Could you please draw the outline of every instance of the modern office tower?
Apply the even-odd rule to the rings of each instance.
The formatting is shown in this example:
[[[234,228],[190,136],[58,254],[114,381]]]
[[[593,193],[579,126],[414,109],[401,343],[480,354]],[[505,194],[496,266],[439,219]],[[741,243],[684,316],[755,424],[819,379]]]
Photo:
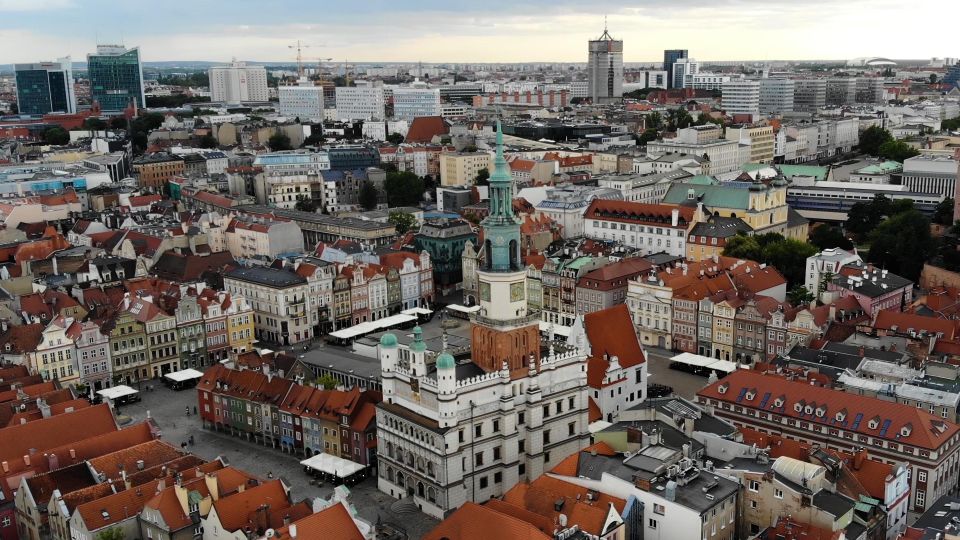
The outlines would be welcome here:
[[[794,88],[794,81],[789,79],[765,78],[760,80],[760,100],[759,102],[761,114],[781,114],[788,113],[793,111]]]
[[[799,112],[814,113],[825,106],[826,102],[826,95],[827,79],[794,79],[794,111]]]
[[[54,62],[43,62],[14,65],[17,91],[18,110],[22,114],[44,114],[53,112],[76,113],[76,102],[71,58],[67,56]]]
[[[700,65],[696,60],[684,57],[676,60],[671,67],[671,72],[668,72],[669,81],[671,81],[671,88],[685,88],[691,85],[693,80],[692,76],[697,75],[700,71],[699,69]]]
[[[347,120],[383,120],[385,116],[385,102],[384,91],[383,87],[365,86],[355,86],[353,87],[337,87],[335,95],[337,118]]]
[[[883,79],[878,77],[861,77],[856,79],[856,86],[855,97],[856,103],[869,104],[879,104],[883,103],[883,93],[884,95]]]
[[[733,79],[722,84],[722,108],[729,115],[751,115],[751,119],[755,118],[759,116],[760,84],[759,80],[743,79]]]
[[[145,98],[141,60],[139,47],[128,49],[121,45],[98,45],[96,53],[87,55],[91,100],[99,102],[102,111],[120,111],[126,108],[133,99],[139,109],[145,107]]]
[[[673,77],[673,66],[678,60],[688,58],[688,50],[665,50],[664,53],[663,69],[667,72],[668,84],[668,88],[672,88],[679,87],[683,84],[683,80],[676,81]]]
[[[431,88],[425,83],[417,81],[407,87],[397,87],[393,89],[394,118],[399,119],[411,120],[418,117],[441,116],[441,103],[440,92],[438,88]]]
[[[231,104],[238,104],[244,102],[269,101],[269,94],[266,71],[263,66],[249,66],[244,62],[235,61],[225,66],[214,66],[209,69],[209,74],[211,97],[211,102],[221,102]]]
[[[316,86],[310,81],[304,78],[299,80],[297,85],[278,86],[278,94],[279,100],[278,111],[281,115],[292,118],[299,118],[303,121],[312,120],[322,120],[324,116],[324,87]]]
[[[826,105],[841,106],[854,105],[856,101],[857,80],[855,78],[843,77],[827,78],[826,87]]]
[[[603,33],[598,39],[589,41],[588,48],[588,92],[593,104],[606,103],[622,100],[623,92],[623,41],[613,39],[605,28]]]

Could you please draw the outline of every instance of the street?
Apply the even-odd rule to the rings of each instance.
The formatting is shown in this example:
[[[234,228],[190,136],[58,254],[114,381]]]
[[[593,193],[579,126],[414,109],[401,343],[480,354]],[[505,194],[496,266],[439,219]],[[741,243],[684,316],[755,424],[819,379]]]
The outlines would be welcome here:
[[[670,358],[677,354],[667,350],[654,347],[644,347],[648,362],[648,384],[660,384],[673,387],[675,394],[689,400],[693,400],[697,391],[707,385],[707,377],[697,375],[680,370],[670,369]]]
[[[120,407],[118,415],[130,417],[134,423],[142,421],[150,415],[161,430],[163,440],[176,447],[193,435],[195,444],[186,448],[190,452],[210,461],[221,455],[228,464],[264,479],[271,473],[289,486],[295,501],[316,497],[329,498],[335,486],[328,484],[320,486],[311,483],[311,479],[303,470],[299,462],[303,457],[293,456],[223,433],[202,429],[199,417],[192,412],[197,402],[197,390],[172,391],[160,383],[151,383],[154,391],[141,391],[141,402]],[[411,539],[417,539],[433,528],[438,521],[403,504],[391,509],[396,500],[378,491],[375,479],[369,478],[351,488],[350,501],[363,519],[375,525],[379,517],[384,523],[400,525]],[[190,416],[185,416],[185,409],[190,406]]]

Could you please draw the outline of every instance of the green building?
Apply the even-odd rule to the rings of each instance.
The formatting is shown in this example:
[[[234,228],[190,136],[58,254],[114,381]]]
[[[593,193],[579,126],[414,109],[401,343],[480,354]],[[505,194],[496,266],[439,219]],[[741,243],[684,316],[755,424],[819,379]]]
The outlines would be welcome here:
[[[138,108],[145,108],[145,100],[142,67],[139,48],[127,49],[123,46],[113,45],[98,45],[96,53],[87,55],[91,100],[97,101],[103,111],[123,111],[134,99]]]

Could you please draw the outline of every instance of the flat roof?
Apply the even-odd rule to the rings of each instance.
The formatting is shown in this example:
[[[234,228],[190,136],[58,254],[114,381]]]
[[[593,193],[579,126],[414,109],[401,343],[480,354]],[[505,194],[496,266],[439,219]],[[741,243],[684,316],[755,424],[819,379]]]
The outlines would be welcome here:
[[[118,385],[98,391],[97,394],[106,399],[111,399],[111,400],[126,396],[138,394],[138,391],[126,385]]]
[[[363,465],[326,453],[320,453],[303,460],[299,463],[308,468],[326,473],[331,474],[339,478],[346,478],[364,469]]]
[[[190,368],[167,374],[164,377],[175,382],[181,382],[193,379],[198,379],[202,377],[203,373],[197,370]]]

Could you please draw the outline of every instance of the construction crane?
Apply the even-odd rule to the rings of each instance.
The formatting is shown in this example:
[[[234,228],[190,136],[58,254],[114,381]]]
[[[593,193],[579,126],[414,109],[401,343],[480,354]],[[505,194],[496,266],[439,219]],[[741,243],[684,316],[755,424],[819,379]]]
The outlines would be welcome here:
[[[288,45],[288,49],[296,49],[297,53],[296,60],[297,58],[297,68],[299,77],[303,77],[302,54],[302,48],[310,48],[311,46],[307,44],[302,44],[300,40],[297,40],[296,44],[292,45]]]

